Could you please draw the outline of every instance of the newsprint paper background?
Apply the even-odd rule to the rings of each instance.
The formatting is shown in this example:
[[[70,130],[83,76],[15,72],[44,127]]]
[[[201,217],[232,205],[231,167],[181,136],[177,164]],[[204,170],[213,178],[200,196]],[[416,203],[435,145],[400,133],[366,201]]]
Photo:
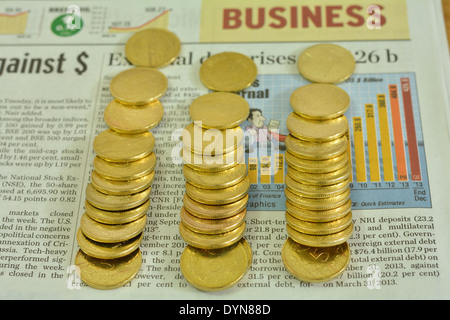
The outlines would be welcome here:
[[[0,1],[0,299],[255,299],[448,299],[450,295],[450,210],[450,175],[448,50],[439,1],[399,0],[378,0],[378,10],[368,12],[369,1],[275,1],[151,0],[143,1]],[[185,188],[179,154],[179,131],[190,122],[188,107],[195,98],[208,92],[198,78],[199,66],[209,55],[225,51],[236,51],[252,57],[258,68],[258,78],[242,95],[252,107],[260,109],[265,119],[264,126],[279,132],[273,143],[284,154],[283,136],[287,134],[285,119],[290,112],[289,97],[295,88],[309,83],[298,74],[296,63],[298,55],[307,47],[322,42],[337,43],[353,53],[357,62],[355,74],[340,86],[349,93],[352,103],[346,115],[349,119],[352,163],[352,197],[354,232],[349,242],[352,254],[348,269],[339,277],[329,282],[313,284],[298,281],[285,270],[279,253],[286,238],[284,210],[284,172],[273,175],[259,168],[263,157],[250,147],[246,150],[246,161],[254,162],[245,236],[253,249],[253,262],[249,271],[237,285],[224,291],[209,293],[200,291],[189,285],[180,272],[179,258],[185,244],[178,231],[179,215]],[[148,27],[166,28],[177,34],[183,45],[176,62],[160,70],[168,76],[169,88],[162,101],[165,111],[164,119],[155,129],[157,165],[146,229],[141,247],[143,260],[140,272],[127,286],[113,290],[95,290],[80,283],[73,260],[78,249],[76,234],[84,208],[86,186],[89,182],[95,156],[92,145],[95,136],[106,128],[102,111],[110,101],[109,82],[119,72],[130,67],[124,55],[124,44],[133,33]],[[355,155],[353,133],[355,118],[362,124],[364,157]],[[366,130],[365,104],[373,104],[375,115],[375,132]],[[378,150],[367,151],[367,136],[376,134]],[[380,132],[387,132],[390,154],[381,149]],[[387,121],[379,121],[379,103],[387,109]],[[253,123],[246,121],[241,128],[251,128]]]

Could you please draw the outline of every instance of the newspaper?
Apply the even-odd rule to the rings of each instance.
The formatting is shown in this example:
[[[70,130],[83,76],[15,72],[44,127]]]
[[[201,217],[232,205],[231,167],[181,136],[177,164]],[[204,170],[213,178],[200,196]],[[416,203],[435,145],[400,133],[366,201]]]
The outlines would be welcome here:
[[[381,1],[374,7],[367,1],[340,2],[332,0],[310,1],[257,1],[170,0],[166,1],[132,1],[132,6],[115,1],[0,1],[0,297],[4,299],[255,299],[450,299],[449,211],[450,169],[449,118],[449,61],[440,1],[399,0]],[[277,162],[282,171],[275,174],[260,169],[265,160],[274,163],[247,149],[246,157],[252,181],[244,236],[253,250],[253,263],[244,278],[232,288],[218,292],[202,292],[189,285],[180,271],[179,258],[186,244],[179,234],[178,227],[185,182],[179,157],[180,129],[191,123],[187,108],[195,98],[208,92],[198,77],[199,66],[209,55],[225,51],[236,51],[252,57],[258,68],[258,77],[250,88],[240,93],[265,118],[263,126],[277,133],[280,154],[284,153],[282,136],[288,134],[285,118],[292,112],[288,99],[295,88],[309,83],[298,74],[295,60],[305,48],[320,42],[338,43],[353,53],[357,62],[355,74],[340,86],[348,92],[352,101],[348,113],[353,171],[351,182],[354,232],[349,242],[352,256],[347,271],[332,281],[313,284],[299,281],[286,271],[281,260],[281,249],[286,239],[284,204],[284,186],[285,162]],[[155,128],[157,164],[151,197],[151,205],[141,247],[143,262],[138,274],[129,284],[114,290],[96,290],[81,283],[73,261],[78,248],[76,234],[84,210],[85,192],[93,167],[93,138],[107,127],[103,119],[103,110],[110,101],[109,83],[115,75],[131,66],[124,57],[124,44],[133,33],[148,27],[166,28],[177,34],[183,45],[176,62],[160,70],[168,77],[169,89],[161,100],[165,110],[164,120]],[[367,117],[367,105],[374,111],[375,119]],[[246,120],[242,129],[256,125]],[[368,140],[375,138],[376,143],[370,147]]]

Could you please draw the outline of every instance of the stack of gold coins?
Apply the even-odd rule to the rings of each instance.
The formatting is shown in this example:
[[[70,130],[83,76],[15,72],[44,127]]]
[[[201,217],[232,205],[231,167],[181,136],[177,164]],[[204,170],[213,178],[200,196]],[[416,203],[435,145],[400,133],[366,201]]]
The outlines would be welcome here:
[[[189,112],[193,122],[184,128],[182,138],[183,142],[182,157],[184,162],[183,171],[186,182],[186,190],[180,215],[179,233],[188,244],[180,258],[181,270],[186,280],[193,286],[200,290],[211,291],[226,289],[237,283],[250,267],[252,260],[252,252],[250,246],[244,237],[246,209],[250,184],[244,159],[243,140],[244,134],[239,125],[247,119],[250,109],[246,100],[233,92],[245,89],[253,82],[256,75],[256,67],[252,60],[241,54],[228,52],[212,56],[205,61],[200,70],[200,78],[213,92],[199,97],[190,104]]]
[[[316,82],[299,88],[292,93],[290,101],[294,111],[287,117],[287,127],[290,133],[286,140],[286,160],[288,167],[285,179],[286,213],[286,229],[288,236],[282,250],[282,259],[286,269],[300,280],[312,282],[328,281],[336,277],[344,271],[350,261],[350,253],[347,241],[351,236],[353,229],[349,181],[351,166],[348,154],[348,123],[344,114],[350,104],[350,98],[344,90],[333,84],[342,81],[353,73],[355,64],[352,56],[346,49],[333,45],[318,45],[305,50],[299,58],[298,66],[300,72],[306,79]]]
[[[114,100],[108,104],[104,111],[104,119],[109,128],[96,136],[93,145],[96,156],[94,160],[94,168],[86,192],[85,212],[81,219],[77,239],[80,249],[76,257],[75,263],[80,269],[80,277],[89,286],[100,289],[110,289],[122,286],[131,280],[139,271],[142,261],[142,256],[139,248],[147,220],[147,214],[150,204],[151,185],[155,174],[156,157],[154,152],[155,140],[150,130],[159,124],[164,114],[163,106],[159,100],[167,90],[168,84],[166,76],[154,68],[162,66],[173,60],[179,52],[179,47],[167,53],[166,46],[172,47],[178,40],[173,34],[165,30],[155,29],[148,29],[132,36],[126,46],[126,54],[133,58],[129,59],[137,65],[116,75],[110,83],[110,90]],[[150,37],[164,54],[157,53],[158,59],[150,59],[152,50],[143,50]],[[141,61],[133,55],[134,51],[145,57]],[[165,42],[171,43],[165,46]]]

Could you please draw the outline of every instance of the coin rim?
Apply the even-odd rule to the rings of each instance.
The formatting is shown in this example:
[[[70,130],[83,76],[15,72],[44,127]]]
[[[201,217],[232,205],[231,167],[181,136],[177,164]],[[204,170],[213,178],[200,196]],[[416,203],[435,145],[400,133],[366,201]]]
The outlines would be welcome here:
[[[248,103],[245,99],[238,95],[234,93],[226,92],[212,92],[200,96],[193,100],[189,107],[189,114],[193,122],[199,122],[203,128],[209,129],[211,128],[220,129],[224,129],[233,128],[239,125],[245,121],[248,117],[250,111],[250,107]],[[221,109],[214,110],[218,117],[214,117],[211,124],[211,117],[205,122],[199,114],[203,116],[204,112],[201,108],[205,108],[203,100],[206,99],[215,99],[215,97],[221,97],[227,96],[229,98],[222,98],[219,100],[227,100],[227,104],[233,103],[234,104],[239,103],[247,111],[245,117],[237,116],[233,117],[231,122],[217,124],[217,121],[220,117],[221,112],[223,116],[224,110],[219,110]],[[222,102],[220,107],[227,107]],[[200,111],[196,110],[200,107]],[[212,105],[208,105],[209,108]],[[231,99],[233,101],[228,101]]]
[[[229,217],[234,215],[246,208],[248,202],[249,196],[248,194],[241,199],[236,201],[229,204],[221,205],[213,205],[203,204],[195,200],[190,197],[185,193],[183,197],[183,204],[188,211],[192,214],[200,218],[211,219],[220,219]],[[204,213],[209,211],[204,208],[211,210],[208,212],[215,212],[212,214]],[[195,208],[202,208],[204,211],[195,210]],[[225,214],[223,212],[225,208]],[[219,214],[216,212],[219,211]]]
[[[317,283],[320,282],[326,282],[336,278],[343,273],[346,269],[350,261],[351,257],[351,252],[349,246],[347,242],[343,243],[345,245],[346,243],[346,250],[348,253],[348,257],[341,269],[331,275],[326,277],[316,278],[306,277],[301,275],[299,271],[300,269],[295,268],[288,263],[287,257],[289,256],[288,247],[290,247],[290,253],[291,257],[294,252],[291,245],[298,245],[292,238],[288,238],[285,242],[282,248],[281,253],[283,264],[288,271],[296,278],[301,281]]]
[[[228,204],[236,201],[241,199],[248,193],[250,186],[250,181],[247,175],[242,181],[230,187],[225,188],[221,189],[205,189],[199,188],[187,182],[185,184],[186,193],[193,199],[201,203],[215,205],[219,205]],[[225,198],[217,198],[211,199],[211,195],[216,195],[220,192],[225,194]],[[227,191],[230,191],[231,195],[227,195]]]
[[[193,152],[185,148],[181,148],[181,157],[184,164],[194,169],[194,170],[210,172],[216,172],[226,170],[231,168],[239,164],[245,164],[245,155],[243,146],[239,145],[237,148],[232,151],[225,154],[213,156],[204,156]],[[221,157],[218,164],[215,160],[210,160],[216,157]],[[187,154],[191,155],[190,156],[190,161],[189,159]],[[206,157],[208,161],[204,161]],[[213,162],[208,164],[209,161]]]
[[[152,153],[155,146],[155,139],[152,133],[148,131],[142,133],[130,134],[120,133],[111,129],[107,129],[98,134],[94,139],[93,146],[94,151],[98,157],[106,161],[113,162],[126,163],[136,161],[144,158]],[[130,139],[127,145],[128,149],[134,151],[132,152],[124,153],[118,141],[113,141],[118,137],[125,140],[120,140],[121,142]],[[100,146],[103,144],[116,146],[123,152],[112,152],[109,150],[105,150]],[[136,148],[131,148],[131,141],[134,147],[141,145],[146,145],[145,149],[141,148],[137,149],[140,152],[136,152]],[[142,138],[137,139],[139,135]]]
[[[102,193],[93,187],[91,183],[89,183],[86,188],[86,200],[93,206],[100,209],[107,211],[123,211],[137,207],[144,203],[150,197],[151,189],[153,188],[149,187],[141,192],[129,195],[110,195]],[[97,201],[99,197],[104,199],[101,202]],[[111,199],[114,199],[114,202],[111,202]],[[117,201],[120,199],[120,202]]]
[[[116,100],[112,100],[106,107],[103,115],[104,121],[111,129],[120,133],[132,134],[145,132],[157,126],[162,120],[164,116],[164,108],[159,99],[150,103],[142,105],[125,105]],[[132,108],[139,110],[145,114],[152,115],[151,121],[141,127],[134,127],[129,123],[134,124],[133,119],[129,119],[132,113],[127,110]],[[155,119],[154,115],[159,115]],[[117,114],[117,110],[119,110],[119,114]]]
[[[349,186],[349,178],[335,184],[328,185],[315,185],[304,183],[298,181],[293,179],[290,175],[286,174],[285,179],[285,185],[291,192],[303,197],[314,198],[326,198],[337,195],[344,192]]]
[[[197,170],[185,164],[183,167],[183,175],[186,181],[192,185],[199,188],[208,189],[222,189],[233,186],[244,180],[247,176],[247,166],[244,164],[238,164],[230,168],[220,171],[212,172]],[[229,172],[232,170],[238,170],[237,166],[242,166],[239,168],[244,168],[242,173],[236,178],[232,180],[230,177],[232,173]],[[220,182],[216,182],[217,178],[218,177],[222,178]],[[203,179],[195,179],[199,176],[203,176]]]
[[[132,238],[118,243],[103,243],[93,240],[84,235],[80,228],[79,228],[76,235],[79,248],[85,253],[89,256],[100,259],[116,259],[127,255],[131,253],[139,247],[142,241],[143,237],[143,232]],[[115,248],[118,244],[125,242],[130,242],[124,246],[120,246],[120,251]],[[104,245],[107,244],[111,244],[115,247],[106,248]],[[92,247],[98,248],[93,251]]]
[[[287,165],[287,174],[294,180],[301,183],[319,186],[327,186],[337,184],[344,181],[349,179],[352,171],[352,167],[350,162],[347,162],[347,164],[341,168],[331,172],[321,173],[315,173],[303,172]]]
[[[352,202],[349,198],[348,201],[342,205],[338,207],[332,209],[322,210],[313,210],[304,208],[300,208],[290,201],[286,199],[286,209],[290,214],[299,219],[308,221],[313,222],[325,222],[335,220],[348,214],[352,209]]]
[[[333,84],[321,83],[312,83],[300,87],[293,91],[290,97],[290,102],[291,106],[296,114],[303,117],[310,119],[321,120],[327,120],[335,118],[344,115],[350,106],[350,98],[347,92],[341,88]],[[321,116],[313,116],[307,112],[304,111],[301,104],[297,101],[294,101],[297,99],[297,95],[301,94],[305,94],[302,90],[307,90],[313,86],[321,86],[325,87],[330,90],[324,90],[326,91],[337,90],[335,91],[344,94],[348,98],[348,102],[345,107],[340,108],[339,111],[333,113],[329,112],[325,113]],[[317,106],[313,109],[318,110]]]
[[[148,29],[141,30],[132,35],[128,40],[125,45],[125,55],[128,61],[132,64],[136,66],[146,67],[153,68],[161,68],[170,65],[179,55],[181,51],[181,42],[176,34],[166,29],[158,28],[146,28]],[[164,32],[166,37],[170,37],[174,42],[176,48],[172,54],[166,59],[162,62],[155,64],[150,65],[148,64],[142,64],[138,61],[134,60],[134,58],[130,58],[129,49],[130,51],[130,47],[136,46],[132,42],[132,41],[151,31]],[[143,36],[148,36],[147,34]]]
[[[296,218],[287,211],[286,210],[285,215],[286,224],[290,226],[293,229],[299,232],[314,235],[324,235],[336,233],[341,231],[345,229],[352,221],[352,216],[353,216],[351,211],[346,215],[338,219],[330,221],[322,222],[312,222]]]
[[[78,267],[80,271],[79,275],[82,281],[92,288],[104,290],[113,289],[118,288],[123,286],[132,280],[136,276],[140,269],[142,262],[142,255],[139,248],[135,251],[126,256],[120,258],[107,260],[103,259],[99,259],[91,257],[86,254],[80,249],[77,253],[74,264]],[[120,261],[120,262],[124,261],[128,265],[132,265],[135,267],[131,273],[127,274],[127,277],[116,283],[109,285],[102,284],[94,281],[96,279],[100,279],[100,277],[95,277],[98,273],[96,268],[87,272],[83,271],[87,267],[92,267],[92,263],[89,263],[89,259],[108,261],[109,264]],[[139,261],[136,265],[129,262],[135,260],[135,259]],[[112,271],[115,269],[105,269],[105,268],[101,270],[108,271]],[[87,277],[83,274],[94,275],[91,277]],[[124,259],[128,257],[132,259],[128,261]],[[108,279],[115,278],[110,276]],[[122,275],[125,273],[121,273]]]
[[[221,219],[205,219],[197,217],[191,213],[183,206],[180,210],[180,219],[184,224],[187,227],[193,231],[200,233],[213,234],[224,233],[235,229],[245,222],[247,212],[246,208],[234,215],[230,217]]]
[[[143,231],[146,225],[147,221],[147,216],[145,215],[133,221],[127,223],[114,225],[106,224],[101,223],[93,219],[88,215],[85,212],[80,219],[80,228],[84,235],[90,239],[98,242],[107,243],[116,243],[125,241],[130,239],[134,237]],[[106,230],[107,234],[105,236],[105,232],[95,233],[97,231]]]
[[[110,92],[114,99],[125,105],[135,105],[133,106],[149,104],[160,99],[166,92],[168,88],[168,80],[165,74],[156,69],[152,68],[142,67],[134,67],[125,70],[119,73],[115,76],[113,78],[110,82],[110,87],[109,85]],[[152,72],[156,74],[161,78],[158,80],[162,82],[162,89],[155,94],[149,95],[142,100],[133,100],[129,98],[121,96],[121,94],[117,92],[116,87],[121,87],[120,85],[116,85],[115,81],[119,81],[120,77],[125,73],[134,72],[132,71],[137,69],[145,70]]]
[[[131,222],[138,219],[144,215],[146,215],[150,207],[150,196],[144,203],[136,207],[126,210],[121,211],[117,211],[103,210],[96,207],[89,203],[89,201],[85,200],[85,211],[92,219],[104,224],[122,224],[126,223]]]
[[[328,142],[339,138],[343,136],[348,134],[349,130],[347,118],[343,115],[337,118],[325,120],[317,120],[304,118],[297,114],[293,112],[288,115],[286,121],[287,129],[291,135],[301,140],[312,142]],[[334,122],[339,121],[343,121],[345,125],[340,124],[336,127],[342,129],[341,126],[345,127],[345,130],[335,130],[334,134],[327,136],[321,136],[312,134],[301,130],[305,127],[304,123],[301,123],[302,121],[307,122],[314,122],[320,126],[324,125],[330,128],[334,125]]]
[[[154,180],[155,175],[154,171],[147,175],[136,179],[125,181],[110,180],[105,178],[100,175],[94,170],[91,174],[91,180],[92,186],[100,192],[111,195],[131,195],[143,191],[151,186]],[[120,185],[120,188],[116,187],[112,188],[111,185]]]
[[[300,75],[302,75],[305,79],[314,83],[338,84],[344,81],[350,77],[354,73],[356,66],[356,62],[354,57],[349,50],[341,46],[335,44],[329,43],[325,43],[321,44],[317,44],[309,47],[302,51],[298,58],[297,63],[297,69]],[[347,57],[350,58],[352,66],[353,66],[351,72],[350,70],[344,74],[334,78],[329,81],[322,81],[315,76],[314,78],[315,72],[308,72],[303,69],[303,64],[308,67],[308,63],[303,62],[305,56],[310,55],[310,51],[315,49],[319,47],[328,47],[330,46],[336,48],[347,54]]]
[[[286,231],[288,235],[292,240],[296,242],[307,246],[318,247],[328,247],[338,245],[343,243],[349,240],[352,235],[354,226],[352,221],[346,228],[336,233],[325,235],[314,235],[300,232],[291,227],[290,225],[286,224]]]
[[[185,242],[190,245],[202,249],[217,249],[229,246],[237,242],[242,238],[245,231],[245,227],[246,225],[245,221],[240,225],[236,228],[230,231],[223,233],[215,234],[211,234],[199,233],[192,230],[181,221],[180,220],[179,227],[179,233]]]
[[[149,155],[141,159],[135,161],[123,162],[114,162],[108,161],[100,157],[96,156],[93,161],[94,169],[98,174],[106,179],[117,181],[124,181],[136,179],[140,178],[146,175],[151,173],[155,169],[157,161],[156,154],[152,151]],[[121,166],[125,166],[127,167],[132,166],[138,162],[142,162],[147,159],[149,162],[150,166],[146,167],[145,170],[129,175],[129,173],[126,175],[117,175],[117,173],[124,169],[122,168],[118,169],[113,167]],[[102,170],[106,168],[106,171]]]
[[[316,142],[312,142],[299,139],[290,134],[285,138],[286,148],[291,154],[297,157],[302,159],[313,160],[326,160],[337,157],[348,150],[348,143],[349,143],[347,135],[342,136],[334,140],[320,143]],[[335,144],[340,148],[334,148],[333,152],[329,153],[322,151],[321,152],[308,150],[314,145],[321,146],[332,145],[330,144]],[[300,151],[296,148],[296,144],[300,144],[304,144],[309,149],[302,148],[302,151]],[[307,149],[307,152],[302,152]]]
[[[222,133],[222,137],[227,138],[227,130],[233,130],[238,131],[240,136],[237,136],[238,140],[235,144],[233,138],[233,144],[228,145],[225,138],[225,147],[227,148],[221,148],[220,152],[216,153],[215,147],[211,152],[211,156],[216,156],[224,154],[231,152],[237,148],[242,143],[245,134],[241,127],[237,126],[232,128],[222,129],[211,128],[207,129],[195,124],[194,122],[193,122],[185,126],[181,135],[182,140],[183,144],[183,148],[189,150],[193,153],[198,154],[205,155],[204,152],[205,147],[207,147],[216,142],[207,141],[203,141],[204,133],[209,130],[216,130]],[[196,149],[197,145],[194,140],[192,144],[193,139],[196,138],[196,129],[194,128],[199,128],[201,131],[201,144],[202,150]],[[184,132],[189,132],[189,139],[184,139]],[[222,138],[222,147],[224,142]],[[204,143],[208,144],[205,146]]]
[[[292,167],[297,170],[312,173],[325,173],[335,171],[345,166],[349,161],[349,157],[348,152],[344,152],[338,156],[323,160],[314,160],[301,158],[295,155],[288,150],[285,154],[286,164]],[[316,167],[312,166],[308,167],[307,165],[308,163],[312,164],[319,164],[324,166],[322,167]],[[333,163],[333,165],[329,165],[329,163]]]
[[[221,92],[238,92],[250,87],[255,80],[257,76],[257,67],[253,60],[249,57],[241,53],[237,52],[233,52],[225,51],[209,56],[201,65],[199,71],[199,76],[201,81],[208,89]],[[244,75],[248,78],[245,80],[233,81],[233,85],[228,86],[230,87],[225,87],[223,83],[217,82],[214,76],[218,71],[213,67],[207,64],[212,61],[214,65],[214,60],[221,58],[226,55],[231,56],[231,61],[237,57],[243,61],[250,69],[240,75]]]
[[[252,259],[248,255],[248,249],[242,241],[246,239],[241,239],[240,241],[231,246],[230,245],[228,250],[234,250],[238,247],[242,247],[241,249],[243,252],[243,258],[247,259],[246,267],[231,281],[221,286],[217,287],[202,285],[195,281],[195,279],[191,278],[187,268],[185,267],[190,267],[194,270],[198,271],[198,269],[194,267],[197,265],[192,261],[189,263],[184,261],[187,260],[188,250],[194,251],[199,250],[205,250],[194,247],[190,245],[186,246],[183,251],[180,258],[180,269],[186,281],[196,288],[203,291],[218,291],[227,289],[232,287],[241,280],[250,268],[250,264],[248,261]],[[223,277],[224,273],[217,273],[217,276]],[[225,264],[224,262],[223,266],[228,266],[231,264]],[[224,247],[220,249],[225,249]],[[229,274],[228,272],[224,274]]]
[[[350,198],[351,193],[349,187],[344,192],[334,196],[326,198],[311,198],[303,197],[294,193],[288,189],[285,189],[285,195],[286,199],[290,201],[291,204],[298,207],[311,210],[328,210],[336,208],[341,206],[345,204]]]

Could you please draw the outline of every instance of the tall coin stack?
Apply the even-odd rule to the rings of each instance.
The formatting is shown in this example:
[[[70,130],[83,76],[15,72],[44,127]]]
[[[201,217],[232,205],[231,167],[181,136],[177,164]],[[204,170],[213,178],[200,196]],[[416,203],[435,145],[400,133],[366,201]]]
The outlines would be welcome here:
[[[326,44],[310,47],[299,56],[298,66],[300,73],[307,79],[315,83],[300,87],[293,92],[290,99],[291,105],[294,110],[287,118],[287,127],[290,135],[286,138],[286,160],[288,167],[285,179],[286,213],[286,229],[288,236],[282,250],[282,260],[287,270],[300,280],[311,282],[319,282],[331,280],[344,272],[350,260],[350,252],[347,240],[351,237],[353,229],[349,181],[351,166],[348,153],[348,123],[344,114],[350,104],[350,98],[344,90],[334,85],[348,78],[353,72],[355,65],[353,57],[347,50],[335,45]]]
[[[184,128],[182,138],[183,142],[182,157],[184,162],[183,171],[186,182],[186,190],[180,215],[179,232],[187,244],[180,258],[180,266],[185,279],[195,288],[206,291],[222,290],[231,287],[239,281],[250,267],[252,260],[252,249],[244,237],[246,209],[250,184],[244,159],[243,140],[245,132],[238,126],[248,118],[250,108],[246,100],[233,92],[245,89],[253,82],[256,75],[256,67],[251,59],[238,53],[226,52],[209,57],[203,64],[200,70],[200,77],[203,83],[214,92],[196,98],[190,105],[189,112],[193,122]],[[252,71],[241,73],[249,64]],[[241,65],[246,66],[242,70]],[[210,83],[218,83],[217,86]]]
[[[169,31],[158,29],[147,29],[132,36],[126,46],[127,57],[135,66],[116,75],[110,83],[110,90],[114,100],[105,107],[104,119],[109,128],[95,137],[93,145],[96,156],[94,160],[94,170],[86,190],[85,214],[81,218],[77,239],[80,249],[74,262],[80,269],[80,277],[87,285],[99,289],[111,289],[119,287],[132,280],[139,270],[142,262],[142,256],[139,248],[147,220],[147,214],[150,204],[151,185],[155,174],[156,157],[154,153],[155,139],[150,130],[160,123],[165,112],[159,99],[167,91],[168,83],[166,76],[154,68],[167,64],[175,59],[179,51],[176,46],[178,39]],[[148,61],[152,51],[144,45],[151,40],[166,54],[163,61]],[[169,41],[173,51],[165,50],[164,41]],[[142,60],[132,56],[137,50]]]

